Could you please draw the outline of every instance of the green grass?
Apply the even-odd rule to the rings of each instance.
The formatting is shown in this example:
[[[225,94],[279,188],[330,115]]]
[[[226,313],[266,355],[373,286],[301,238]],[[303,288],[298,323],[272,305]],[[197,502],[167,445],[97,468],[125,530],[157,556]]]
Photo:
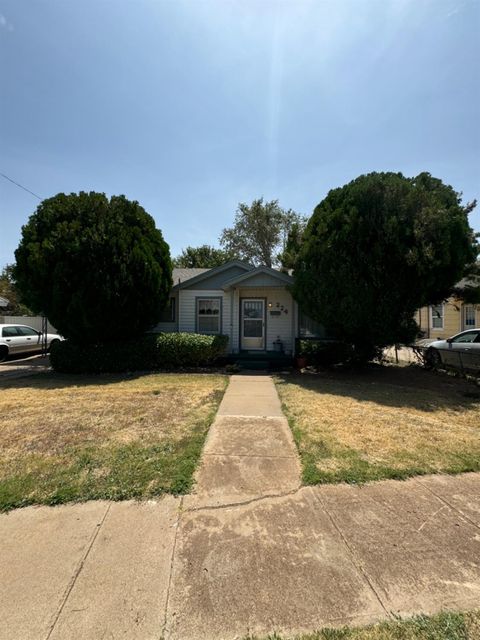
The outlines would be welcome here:
[[[116,500],[153,497],[165,493],[178,494],[190,491],[193,475],[209,428],[225,390],[227,378],[219,375],[183,375],[165,374],[128,378],[124,376],[39,376],[0,383],[0,409],[4,428],[0,432],[0,511],[35,504],[56,504],[94,499]]]
[[[470,471],[480,471],[480,392],[469,383],[458,379],[446,379],[432,373],[412,368],[377,367],[363,372],[330,372],[317,375],[298,375],[276,379],[277,386],[301,459],[304,484],[339,483],[359,483],[387,479],[404,479],[413,476],[439,472],[452,474]]]
[[[295,636],[295,640],[480,640],[480,611],[467,613],[456,613],[446,612],[433,616],[419,616],[408,619],[391,621],[360,628],[346,627],[336,629],[326,628],[310,634]],[[284,636],[275,634],[267,636],[264,640],[283,640]],[[256,640],[251,635],[247,640]]]

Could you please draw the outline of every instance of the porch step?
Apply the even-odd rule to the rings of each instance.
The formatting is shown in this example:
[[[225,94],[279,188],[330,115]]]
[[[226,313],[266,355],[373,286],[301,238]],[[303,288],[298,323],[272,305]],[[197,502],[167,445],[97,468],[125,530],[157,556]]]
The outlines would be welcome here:
[[[265,360],[261,360],[257,359],[253,360],[240,359],[242,360],[237,360],[236,364],[242,367],[242,369],[253,370],[266,370],[270,368],[269,361]]]
[[[238,354],[231,354],[228,359],[229,362],[236,364],[243,369],[260,370],[280,370],[292,366],[292,357],[278,352],[242,352]]]

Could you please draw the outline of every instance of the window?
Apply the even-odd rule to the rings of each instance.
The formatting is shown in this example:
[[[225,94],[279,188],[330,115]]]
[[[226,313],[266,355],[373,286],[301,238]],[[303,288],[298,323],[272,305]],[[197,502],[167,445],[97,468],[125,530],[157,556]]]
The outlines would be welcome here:
[[[457,343],[468,343],[477,342],[478,336],[480,335],[479,332],[474,331],[470,331],[456,337],[452,340],[452,342]]]
[[[219,334],[221,330],[221,298],[197,298],[197,332],[205,334]]]
[[[25,336],[33,336],[38,337],[39,333],[32,328],[30,327],[24,326],[21,326],[17,327],[19,334]]]
[[[444,305],[442,304],[440,305],[435,305],[431,307],[431,327],[434,329],[444,329]]]
[[[476,319],[475,308],[473,305],[464,305],[464,322],[465,328],[474,327],[476,323]]]
[[[160,319],[160,322],[164,323],[168,323],[175,322],[175,312],[176,310],[175,305],[176,301],[174,297],[171,297],[167,306],[162,312]]]
[[[4,327],[2,333],[3,337],[17,337],[20,335],[17,329],[17,327]]]
[[[301,311],[299,311],[299,333],[300,337],[326,338],[326,332],[323,326],[310,318]]]

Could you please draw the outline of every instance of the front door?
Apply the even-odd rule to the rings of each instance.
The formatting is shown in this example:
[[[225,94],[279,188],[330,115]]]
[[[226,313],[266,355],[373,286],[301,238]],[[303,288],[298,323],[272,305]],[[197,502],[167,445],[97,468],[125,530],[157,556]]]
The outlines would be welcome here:
[[[265,303],[264,299],[241,299],[241,348],[247,350],[265,350]]]

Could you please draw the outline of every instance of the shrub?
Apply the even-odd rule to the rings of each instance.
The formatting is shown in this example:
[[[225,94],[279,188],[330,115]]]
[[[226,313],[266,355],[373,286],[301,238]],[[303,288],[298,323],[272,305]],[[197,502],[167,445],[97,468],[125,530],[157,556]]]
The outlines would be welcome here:
[[[151,370],[157,368],[156,361],[156,335],[142,337],[134,341],[129,341],[91,345],[78,345],[69,340],[58,342],[52,345],[50,356],[51,365],[55,371],[66,373],[92,373],[115,372],[142,370]]]
[[[93,345],[77,345],[67,340],[52,345],[50,360],[54,370],[65,373],[98,373],[187,368],[211,365],[224,353],[228,343],[228,336],[211,336],[189,333],[166,333],[162,334],[147,334],[137,340]]]
[[[337,364],[349,362],[353,359],[354,353],[352,346],[339,341],[317,340],[299,340],[298,347],[299,354],[305,356],[309,365],[329,367]]]
[[[170,368],[193,367],[212,364],[218,358],[223,355],[228,344],[228,336],[222,335],[218,335],[214,336],[191,333],[164,333],[157,336],[157,363],[159,368]]]

